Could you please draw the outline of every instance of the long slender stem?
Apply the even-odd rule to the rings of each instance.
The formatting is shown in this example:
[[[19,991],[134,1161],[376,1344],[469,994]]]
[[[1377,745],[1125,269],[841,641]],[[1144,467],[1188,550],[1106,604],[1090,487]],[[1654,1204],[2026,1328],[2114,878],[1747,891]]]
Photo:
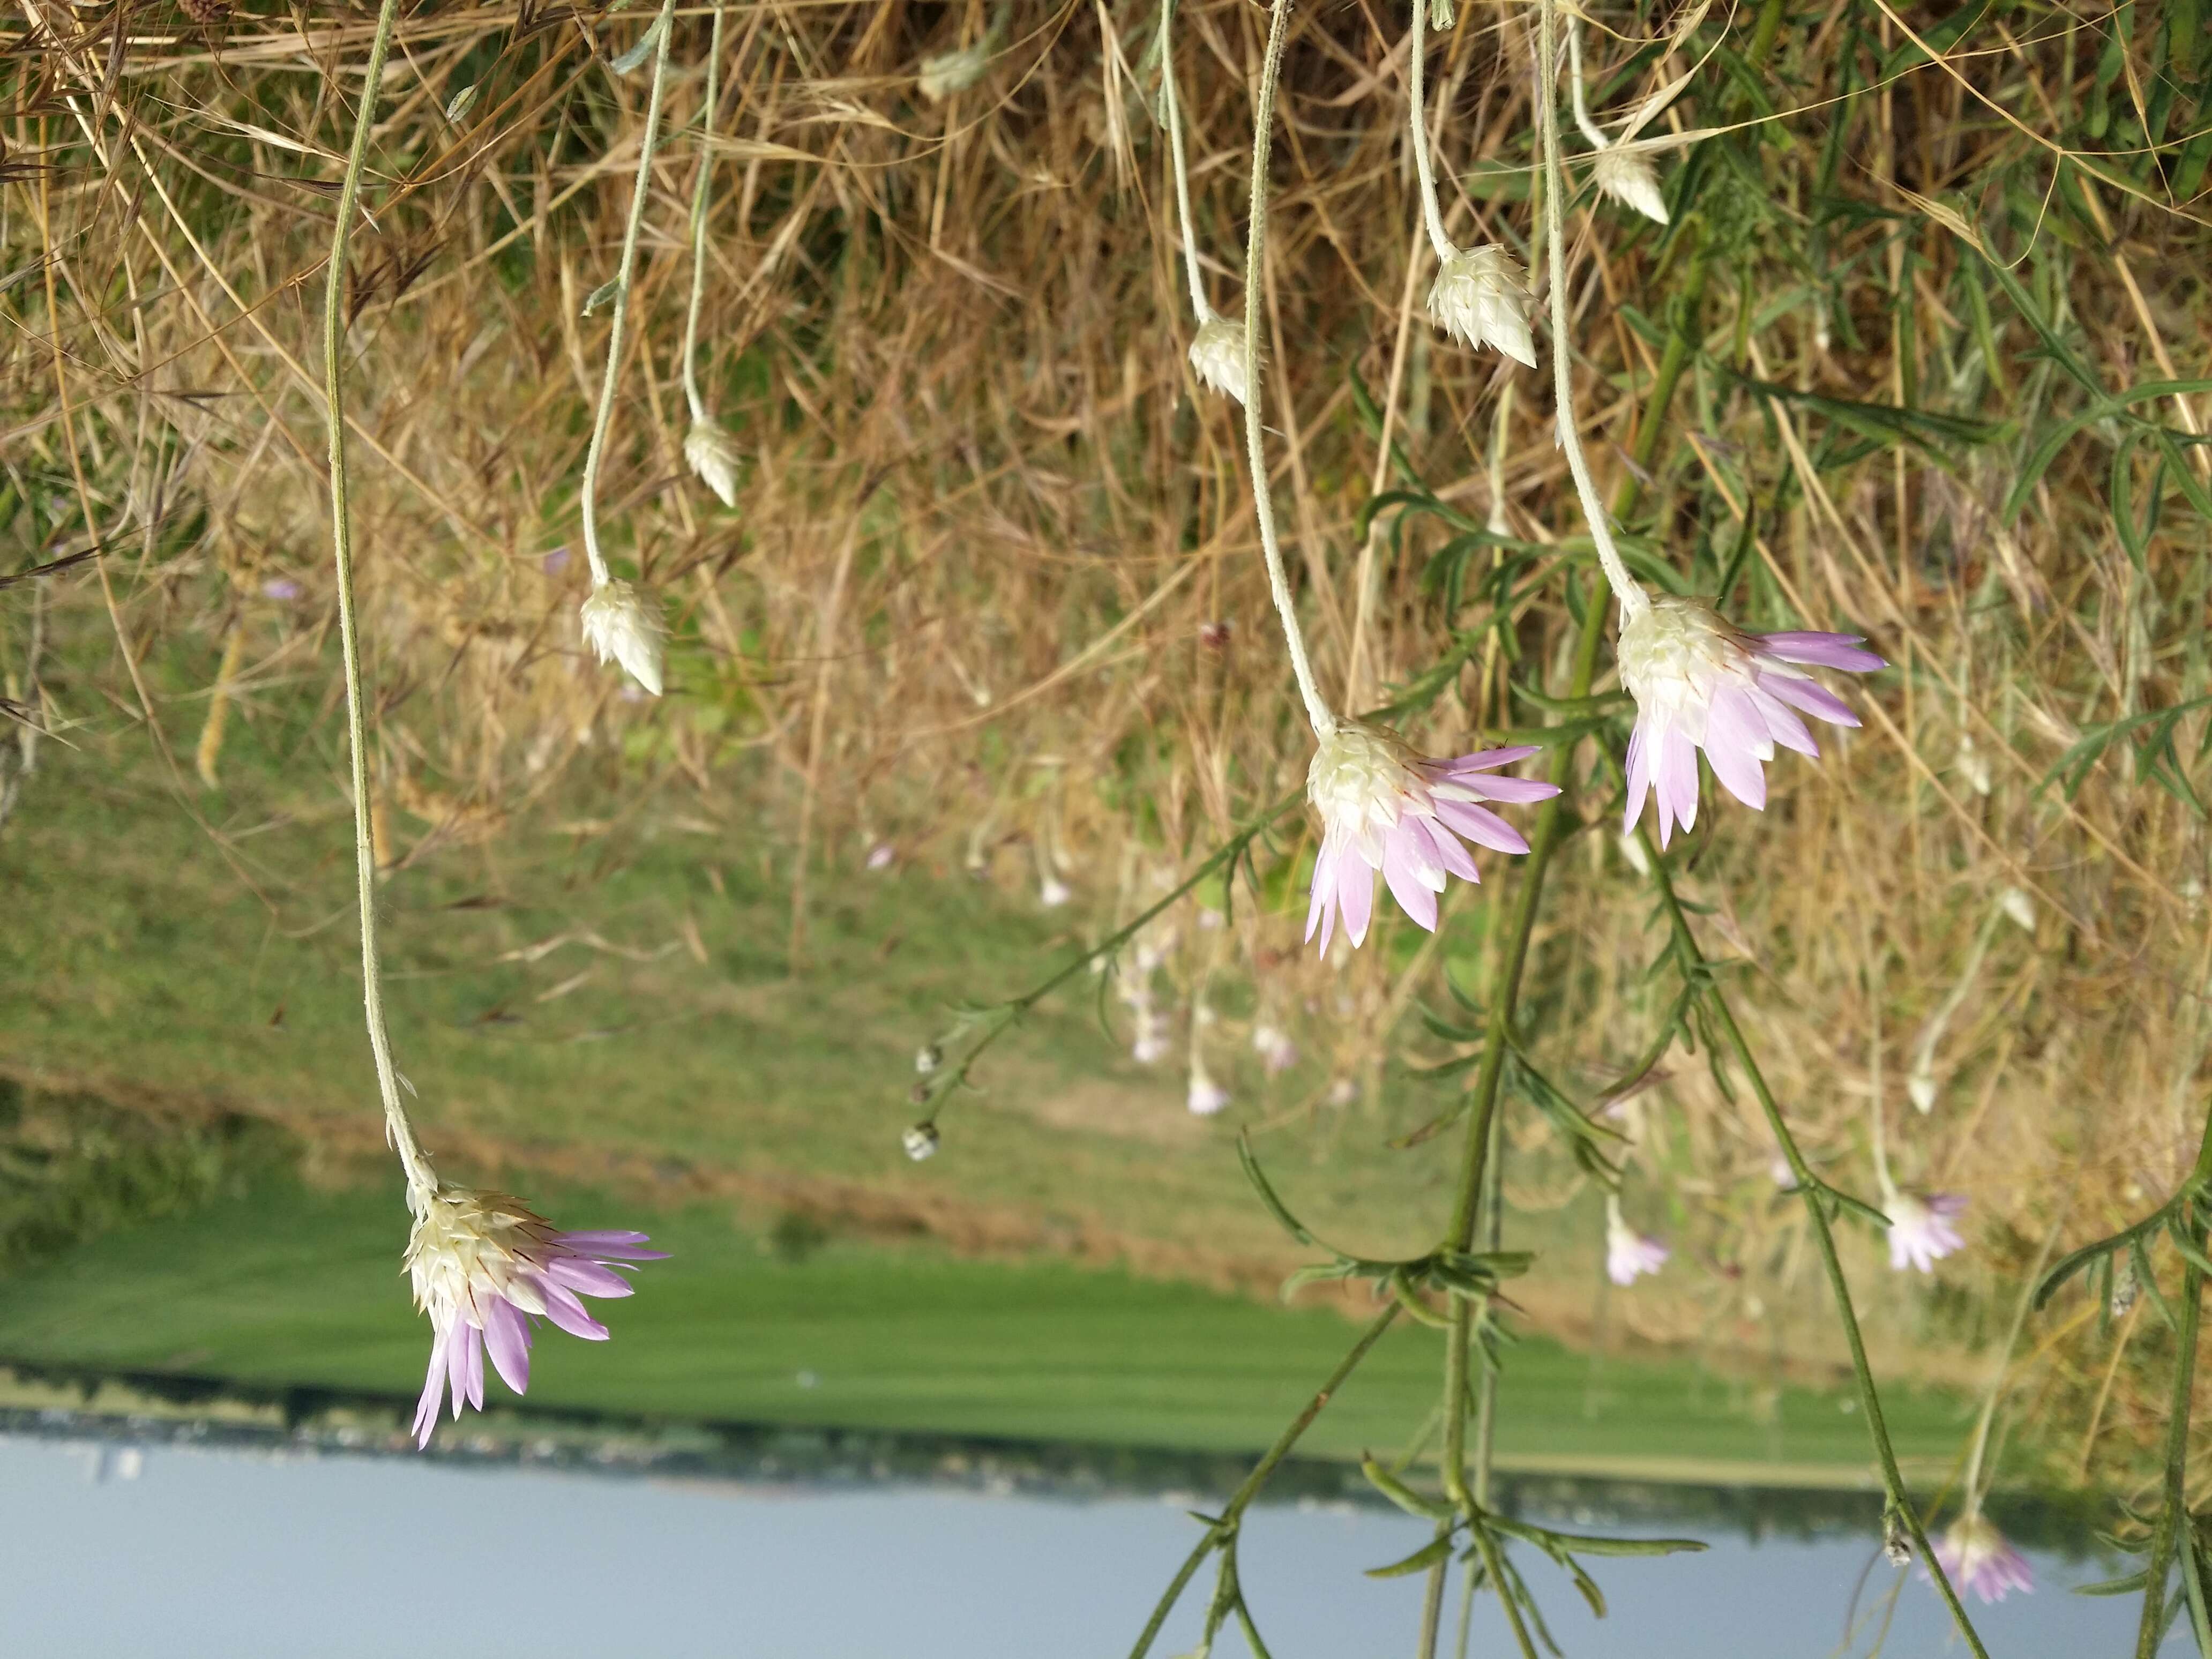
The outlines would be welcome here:
[[[1875,1449],[1885,1488],[1964,1640],[1977,1659],[1988,1659],[1987,1651],[1934,1551],[1905,1486],[1890,1439],[1848,1284],[1825,1208],[1823,1187],[1814,1176],[1725,999],[1709,987],[1705,1001],[1760,1104],[1772,1134],[1792,1168],[1830,1285],[1850,1356],[1862,1413]],[[1692,965],[1703,962],[1665,866],[1639,827],[1646,854],[1678,946]]]
[[[1523,1658],[1538,1659],[1536,1650],[1523,1621],[1517,1603],[1505,1581],[1498,1547],[1486,1527],[1478,1523],[1472,1529],[1474,1541]]]
[[[1314,674],[1285,575],[1278,537],[1263,443],[1263,380],[1261,342],[1267,201],[1273,111],[1291,0],[1273,0],[1255,110],[1244,311],[1244,352],[1247,381],[1244,405],[1247,446],[1256,515],[1269,583],[1303,701],[1316,737],[1325,738],[1336,732],[1339,722],[1322,695]]]
[[[1424,112],[1424,95],[1428,0],[1413,0],[1413,17],[1410,50],[1409,78],[1411,137],[1419,178],[1424,217],[1432,247],[1439,261],[1448,260],[1456,250],[1446,234],[1434,178],[1428,131]]]
[[[1174,13],[1172,0],[1163,5],[1161,27],[1162,88],[1163,113],[1169,133],[1183,253],[1183,262],[1196,319],[1201,327],[1216,318],[1205,291],[1197,245],[1173,52],[1171,25]]]
[[[2146,1578],[2145,1597],[2136,1650],[2136,1659],[2154,1659],[2165,1629],[2165,1584],[2183,1526],[2189,1524],[2186,1508],[2186,1467],[2204,1275],[2194,1263],[2185,1260],[2175,1375],[2171,1395],[2164,1474],[2165,1501],[2154,1532]],[[2212,1175],[2212,1114],[2209,1116],[2191,1180],[2193,1187]],[[2191,1198],[2184,1221],[2192,1240],[2201,1243],[2204,1235],[2198,1212],[2201,1200]],[[2192,1570],[2185,1563],[2185,1575]]]
[[[1228,1502],[1216,1522],[1187,1558],[1157,1606],[1131,1652],[1130,1659],[1144,1659],[1174,1606],[1207,1553],[1233,1537],[1243,1514],[1340,1387],[1394,1322],[1400,1310],[1395,1303],[1383,1308],[1296,1418],[1281,1433]]]
[[[696,359],[698,325],[702,307],[710,185],[714,170],[714,126],[719,99],[719,77],[726,9],[718,3],[713,15],[702,112],[701,153],[692,206],[692,274],[682,354],[684,386],[692,422],[702,424],[710,418],[697,382]]]
[[[1544,201],[1558,431],[1602,569],[1621,606],[1626,624],[1650,610],[1650,600],[1628,572],[1613,540],[1607,514],[1599,500],[1578,434],[1573,400],[1564,228],[1565,179],[1561,162],[1557,104],[1556,45],[1559,0],[1540,0],[1537,111],[1545,172]]]
[[[664,0],[654,27],[659,32],[635,178],[616,280],[603,385],[582,475],[580,509],[586,555],[595,586],[609,581],[610,573],[599,544],[596,516],[598,479],[611,425],[624,343],[637,246],[650,185],[651,168],[657,143],[676,0]]]
[[[1584,137],[1595,149],[1603,149],[1609,147],[1609,141],[1593,119],[1587,106],[1581,40],[1581,20],[1571,12],[1567,20],[1566,31],[1570,63],[1570,77],[1572,107],[1576,123]]]
[[[349,520],[343,384],[347,255],[385,61],[398,7],[398,0],[383,0],[373,35],[362,96],[338,201],[326,276],[324,315],[324,365],[334,559],[348,716],[365,1017],[389,1137],[404,1168],[411,1206],[420,1212],[434,1193],[438,1183],[401,1103],[382,1003],[376,931],[375,861],[367,757],[366,718]]]

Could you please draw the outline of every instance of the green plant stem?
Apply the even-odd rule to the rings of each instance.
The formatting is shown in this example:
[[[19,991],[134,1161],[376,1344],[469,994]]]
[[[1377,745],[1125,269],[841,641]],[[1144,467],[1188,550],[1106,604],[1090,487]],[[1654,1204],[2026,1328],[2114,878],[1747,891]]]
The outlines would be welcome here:
[[[387,1130],[405,1175],[410,1206],[420,1212],[436,1189],[436,1177],[415,1135],[401,1099],[382,1003],[376,928],[374,848],[367,752],[366,716],[349,519],[343,382],[348,250],[383,70],[399,0],[382,0],[364,73],[363,88],[339,196],[326,274],[323,326],[325,383],[334,561],[347,706],[365,1018]]]
[[[709,190],[714,170],[714,124],[719,97],[719,76],[726,9],[718,3],[713,15],[702,119],[702,149],[692,205],[692,274],[682,354],[684,385],[690,416],[695,423],[704,423],[710,417],[698,385],[696,362],[697,334],[704,289]]]
[[[1539,1659],[1514,1597],[1505,1582],[1498,1549],[1487,1528],[1479,1522],[1471,1528],[1476,1547],[1524,1659]]]
[[[599,477],[612,416],[623,349],[637,246],[650,186],[651,167],[657,145],[676,0],[664,0],[654,27],[659,30],[639,160],[616,280],[602,388],[583,471],[580,490],[580,510],[586,550],[595,586],[607,583],[611,574],[599,541],[596,512]]]
[[[1984,1646],[1935,1553],[1905,1488],[1888,1433],[1855,1309],[1827,1214],[1822,1206],[1823,1187],[1811,1171],[1725,999],[1709,984],[1704,1000],[1760,1104],[1771,1130],[1793,1171],[1824,1266],[1851,1358],[1860,1407],[1875,1449],[1885,1488],[1965,1642],[1977,1659],[1989,1659]],[[1678,946],[1687,963],[1702,971],[1704,962],[1660,854],[1640,827],[1638,830]]]
[[[2136,1659],[2154,1659],[2165,1628],[2165,1585],[2183,1527],[2189,1524],[2186,1505],[2186,1469],[2203,1276],[2197,1266],[2185,1258],[2182,1304],[2178,1312],[2178,1352],[2171,1402],[2164,1470],[2165,1501],[2154,1532],[2145,1583],[2145,1597],[2136,1649]],[[2212,1115],[2209,1118],[2190,1182],[2192,1186],[2212,1176]],[[2193,1239],[2201,1242],[2203,1232],[2196,1218],[2197,1201],[2192,1200],[2183,1224]],[[2193,1570],[2185,1563],[2185,1575]]]
[[[1143,1659],[1186,1586],[1208,1553],[1232,1540],[1242,1515],[1337,1391],[1393,1323],[1399,1311],[1395,1304],[1388,1306],[1373,1320],[1296,1419],[1281,1433],[1229,1501],[1208,1532],[1186,1559],[1157,1606],[1131,1652],[1131,1659]]]

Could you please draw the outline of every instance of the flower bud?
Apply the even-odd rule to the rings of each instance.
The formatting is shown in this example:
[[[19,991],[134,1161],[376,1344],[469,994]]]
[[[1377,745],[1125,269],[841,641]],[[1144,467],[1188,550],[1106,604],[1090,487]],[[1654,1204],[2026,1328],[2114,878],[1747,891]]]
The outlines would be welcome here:
[[[988,40],[947,53],[934,55],[923,60],[916,84],[921,95],[934,104],[972,86],[980,78],[989,63]]]
[[[1655,168],[1647,153],[1611,146],[1597,152],[1593,161],[1593,177],[1601,191],[1631,209],[1663,225],[1668,222],[1668,216]]]
[[[917,1162],[924,1161],[934,1155],[940,1146],[939,1133],[933,1123],[920,1123],[908,1127],[902,1134],[902,1146],[909,1158]]]
[[[694,422],[684,440],[684,451],[688,464],[727,507],[736,507],[740,454],[736,441],[715,422],[703,419]]]
[[[1531,301],[1525,269],[1503,247],[1486,246],[1454,251],[1443,260],[1427,301],[1431,319],[1437,327],[1475,349],[1488,344],[1529,368],[1537,363],[1528,317]]]
[[[915,1060],[915,1070],[919,1075],[927,1076],[936,1072],[943,1064],[943,1052],[939,1045],[933,1043],[925,1046],[917,1051]]]
[[[2007,886],[2001,896],[2002,907],[2006,916],[2024,930],[2032,934],[2035,932],[2036,916],[2033,898],[2024,890],[2015,886]]]
[[[1212,391],[1224,393],[1243,403],[1247,398],[1249,380],[1242,321],[1217,316],[1208,319],[1199,329],[1188,352],[1190,364],[1200,382]]]
[[[632,584],[617,579],[599,582],[581,605],[580,616],[584,639],[601,663],[617,659],[641,687],[653,695],[660,696],[663,687],[662,667],[665,627],[657,610],[649,609]]]

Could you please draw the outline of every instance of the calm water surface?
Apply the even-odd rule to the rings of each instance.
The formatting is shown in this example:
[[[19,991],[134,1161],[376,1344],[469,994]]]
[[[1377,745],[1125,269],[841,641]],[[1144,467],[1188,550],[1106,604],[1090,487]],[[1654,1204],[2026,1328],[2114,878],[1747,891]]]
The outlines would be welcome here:
[[[277,1457],[159,1445],[141,1448],[0,1437],[0,1627],[7,1652],[62,1659],[402,1656],[435,1648],[498,1659],[565,1659],[565,1656],[759,1656],[763,1659],[1006,1659],[1122,1655],[1197,1530],[1176,1502],[1162,1499],[1067,1500],[910,1488],[863,1489],[686,1483],[367,1457]],[[1871,1540],[1832,1536],[1809,1540],[1717,1537],[1704,1556],[1590,1562],[1613,1605],[1601,1624],[1546,1562],[1523,1561],[1569,1659],[1816,1659],[1869,1648],[1841,1646],[1852,1592],[1872,1554]],[[1310,1505],[1259,1509],[1247,1521],[1242,1559],[1247,1591],[1277,1659],[1401,1659],[1413,1651],[1419,1586],[1361,1576],[1425,1541],[1427,1527],[1391,1510]],[[2135,1603],[2073,1596],[2065,1587],[2113,1575],[2110,1565],[2038,1556],[2039,1593],[1976,1612],[1999,1659],[2081,1659],[2131,1652]],[[1901,1585],[1885,1652],[1905,1658],[1958,1652],[1932,1591],[1914,1575]],[[1179,1655],[1195,1644],[1202,1591],[1193,1595],[1156,1652]],[[1494,1607],[1478,1607],[1476,1653],[1502,1655],[1509,1641]],[[1898,1575],[1879,1565],[1866,1579],[1863,1610],[1888,1596]]]

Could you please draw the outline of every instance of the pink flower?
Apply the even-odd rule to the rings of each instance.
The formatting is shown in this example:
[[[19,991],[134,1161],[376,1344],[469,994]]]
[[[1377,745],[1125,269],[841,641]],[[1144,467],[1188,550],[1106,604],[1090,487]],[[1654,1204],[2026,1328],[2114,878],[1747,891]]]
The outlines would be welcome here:
[[[1902,1271],[1911,1267],[1929,1273],[1935,1261],[1964,1248],[1964,1240],[1952,1224],[1966,1209],[1967,1200],[1964,1195],[1938,1193],[1923,1198],[1906,1192],[1887,1196],[1884,1208],[1890,1221],[1888,1237],[1893,1270]]]
[[[2001,1601],[2013,1590],[2033,1593],[2033,1574],[2027,1559],[2009,1544],[1999,1530],[1976,1511],[1970,1511],[1955,1522],[1935,1547],[1935,1553],[1947,1576],[1961,1589],[1978,1595],[1984,1603]]]
[[[1766,802],[1763,764],[1773,758],[1777,744],[1816,757],[1818,747],[1796,710],[1841,726],[1861,724],[1846,704],[1798,667],[1798,664],[1865,673],[1885,666],[1884,659],[1859,647],[1861,636],[1814,632],[1743,634],[1702,601],[1661,594],[1623,624],[1619,654],[1623,681],[1637,702],[1638,716],[1627,752],[1626,824],[1634,826],[1648,792],[1657,794],[1661,846],[1665,848],[1677,823],[1686,830],[1694,827],[1700,787],[1695,750],[1702,748],[1717,781],[1742,803],[1759,811]]]
[[[1626,1224],[1615,1201],[1608,1204],[1607,1237],[1607,1272],[1613,1285],[1626,1287],[1642,1276],[1656,1273],[1671,1255],[1669,1249],[1659,1239],[1638,1233]]]
[[[542,1317],[580,1339],[605,1340],[610,1333],[584,1309],[579,1293],[604,1297],[629,1297],[634,1287],[608,1264],[665,1259],[666,1253],[644,1249],[647,1235],[633,1231],[560,1232],[510,1195],[443,1185],[419,1210],[405,1257],[417,1307],[430,1317],[434,1334],[426,1381],[413,1425],[418,1446],[427,1446],[449,1383],[456,1421],[465,1401],[483,1409],[485,1352],[499,1374],[519,1395],[526,1390],[533,1318]]]
[[[1435,931],[1438,900],[1449,874],[1478,882],[1477,867],[1460,837],[1510,854],[1528,853],[1526,839],[1481,802],[1532,803],[1557,795],[1558,787],[1542,781],[1480,775],[1537,753],[1533,745],[1499,749],[1438,761],[1418,756],[1387,728],[1345,722],[1322,739],[1309,769],[1308,797],[1322,817],[1325,831],[1312,880],[1306,939],[1319,932],[1321,951],[1326,953],[1340,912],[1351,944],[1362,945],[1372,918],[1374,874],[1379,870],[1403,909],[1419,926]]]

